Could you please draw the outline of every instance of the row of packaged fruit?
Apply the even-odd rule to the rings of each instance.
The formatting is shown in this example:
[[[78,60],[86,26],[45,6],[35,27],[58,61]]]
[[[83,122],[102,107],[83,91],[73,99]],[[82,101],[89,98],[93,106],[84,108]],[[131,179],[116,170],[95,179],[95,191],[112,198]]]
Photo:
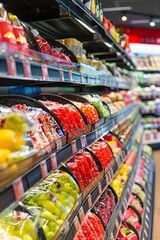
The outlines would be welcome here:
[[[68,142],[78,137],[91,131],[95,128],[104,124],[111,115],[119,112],[128,104],[135,103],[136,99],[132,94],[123,92],[117,93],[112,92],[112,93],[101,96],[91,94],[81,96],[72,94],[65,96],[68,98],[51,94],[43,94],[32,98],[15,95],[0,95],[0,110],[1,114],[0,131],[0,135],[1,149],[0,154],[5,157],[0,161],[5,163],[0,167],[3,171],[11,162],[4,159],[8,157],[9,153],[13,153],[11,158],[17,158],[17,160],[21,160],[35,153],[37,150],[39,154],[44,154],[50,152],[54,149],[59,149]],[[29,149],[26,147],[24,148],[25,145],[30,147]]]
[[[63,236],[65,229],[65,223],[72,215],[77,206],[81,201],[82,193],[91,181],[97,177],[100,173],[99,162],[101,164],[101,170],[106,167],[113,158],[113,152],[117,154],[117,147],[120,151],[121,145],[120,141],[114,136],[112,138],[110,133],[106,138],[108,140],[100,140],[89,147],[93,151],[84,151],[74,156],[64,164],[70,169],[68,170],[64,166],[50,174],[47,178],[42,181],[35,187],[29,190],[20,204],[15,210],[2,213],[0,222],[2,239],[16,239],[20,240],[45,239],[52,239],[57,234],[61,234]],[[95,205],[94,209],[96,214],[100,214],[103,219],[105,226],[107,226],[117,199],[116,194],[110,189],[106,189],[106,190]],[[104,210],[99,207],[102,201],[105,207],[110,198],[112,200],[112,204],[108,205],[108,209]],[[128,173],[132,169],[125,163],[120,170],[125,169]],[[70,174],[60,169],[65,169],[66,171],[70,171]],[[93,218],[98,218],[92,212]],[[97,157],[95,162],[95,156]],[[97,165],[97,159],[99,163]]]

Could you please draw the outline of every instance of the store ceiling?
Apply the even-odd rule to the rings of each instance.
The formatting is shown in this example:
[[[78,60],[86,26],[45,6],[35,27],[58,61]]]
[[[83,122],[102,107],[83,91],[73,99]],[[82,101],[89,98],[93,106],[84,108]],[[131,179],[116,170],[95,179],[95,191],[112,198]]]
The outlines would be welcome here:
[[[104,8],[122,7],[126,7],[130,6],[132,9],[128,11],[126,11],[128,19],[126,22],[122,22],[121,18],[123,13],[123,11],[104,12],[105,17],[109,19],[117,26],[121,26],[138,27],[151,28],[149,25],[150,18],[151,16],[155,16],[154,20],[155,18],[156,26],[153,28],[160,29],[160,1],[158,0],[109,0],[102,0],[103,9]],[[134,14],[132,16],[132,12],[135,13],[140,13],[140,15]],[[142,15],[145,14],[144,16]]]

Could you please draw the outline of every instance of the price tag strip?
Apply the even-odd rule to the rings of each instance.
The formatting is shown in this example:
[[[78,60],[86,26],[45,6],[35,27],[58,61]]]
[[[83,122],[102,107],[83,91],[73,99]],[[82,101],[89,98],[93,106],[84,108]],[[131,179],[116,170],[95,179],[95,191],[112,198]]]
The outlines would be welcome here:
[[[40,164],[40,167],[42,175],[42,178],[45,178],[48,174],[47,166],[46,161],[45,159],[44,162],[43,160]]]
[[[53,153],[51,157],[51,162],[52,170],[55,170],[57,167],[57,160],[56,153]]]
[[[29,78],[31,78],[32,74],[31,76],[31,69],[30,62],[26,60],[22,62],[23,66],[24,77]]]
[[[77,151],[77,145],[76,140],[73,140],[71,143],[72,150],[72,154],[75,154]]]
[[[14,180],[13,187],[14,193],[16,201],[18,201],[24,197],[24,191],[23,182],[21,178],[18,178],[15,182]]]
[[[82,148],[88,147],[86,146],[88,145],[87,142],[86,135],[82,135],[80,138]]]

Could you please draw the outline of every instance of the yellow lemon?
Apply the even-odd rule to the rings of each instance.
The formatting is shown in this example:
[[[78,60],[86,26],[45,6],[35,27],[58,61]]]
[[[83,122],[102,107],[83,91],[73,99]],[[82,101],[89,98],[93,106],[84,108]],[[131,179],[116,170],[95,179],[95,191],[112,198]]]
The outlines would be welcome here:
[[[24,141],[22,135],[18,134],[12,130],[8,129],[0,129],[0,148],[9,149],[11,151],[16,151],[21,149],[24,144]]]
[[[10,150],[6,149],[0,149],[0,169],[6,168],[10,163],[10,161],[8,159],[10,152],[11,154]]]

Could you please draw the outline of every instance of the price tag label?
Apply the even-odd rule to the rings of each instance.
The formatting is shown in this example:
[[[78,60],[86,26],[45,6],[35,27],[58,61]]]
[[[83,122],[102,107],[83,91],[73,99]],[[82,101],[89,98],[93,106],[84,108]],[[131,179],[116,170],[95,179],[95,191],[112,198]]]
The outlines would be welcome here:
[[[73,140],[71,143],[72,150],[72,154],[75,154],[77,151],[77,147],[76,140]]]
[[[149,200],[147,200],[147,203],[150,208],[151,204]]]
[[[31,78],[32,74],[31,76],[31,66],[29,61],[26,60],[22,62],[23,66],[24,77]]]
[[[108,172],[105,177],[106,179],[106,185],[110,184],[109,183],[109,179]]]
[[[56,144],[57,150],[61,149],[62,147],[62,140],[60,138],[56,140]]]
[[[103,135],[103,127],[104,126],[100,127],[100,133],[102,137]]]
[[[46,64],[42,64],[41,67],[42,71],[42,75],[43,79],[48,80],[49,79],[48,68]]]
[[[46,161],[44,161],[40,163],[40,167],[42,175],[42,178],[45,178],[48,174],[47,166]]]
[[[147,205],[146,209],[149,214],[150,212],[150,210],[148,206]]]
[[[87,142],[86,135],[82,135],[80,138],[82,148],[85,148],[87,146]]]
[[[149,218],[147,214],[146,213],[146,218],[149,222]]]
[[[80,83],[84,83],[84,78],[82,73],[80,73]]]
[[[98,130],[95,130],[95,137],[97,141],[98,138]]]
[[[81,223],[84,221],[85,216],[82,206],[79,211],[79,215]]]
[[[119,216],[122,222],[123,218],[123,215],[121,209],[119,212]]]
[[[113,237],[113,233],[111,233],[110,238],[110,240],[115,240],[114,235]]]
[[[63,222],[65,231],[66,234],[69,230],[69,220],[68,222],[67,220]]]
[[[113,176],[113,169],[111,167],[110,172],[110,182],[112,180]]]
[[[88,201],[88,205],[90,209],[92,206],[92,202],[91,195],[89,195],[87,201]]]
[[[63,83],[64,79],[64,74],[63,69],[61,69],[59,70],[60,76],[60,81],[62,81]]]
[[[119,223],[117,219],[115,221],[115,225],[118,232],[119,229]]]
[[[74,220],[74,225],[77,232],[78,232],[79,228],[80,230],[80,225],[77,215]]]
[[[16,66],[15,59],[11,56],[7,57],[6,58],[7,67],[8,71],[8,75],[15,76],[17,75]]]
[[[57,162],[56,153],[53,153],[51,157],[51,162],[52,170],[55,170],[57,167]]]
[[[100,195],[102,193],[102,189],[101,182],[98,183],[98,189]]]
[[[145,224],[147,228],[148,230],[149,228],[149,226],[147,222],[145,222]]]
[[[148,234],[145,228],[144,233],[148,240]]]
[[[89,83],[89,76],[87,74],[86,79],[86,83]]]
[[[69,78],[70,82],[73,82],[72,74],[72,70],[69,70]]]
[[[21,178],[18,178],[13,184],[13,188],[15,196],[16,201],[19,201],[24,195],[24,190],[23,183]]]

